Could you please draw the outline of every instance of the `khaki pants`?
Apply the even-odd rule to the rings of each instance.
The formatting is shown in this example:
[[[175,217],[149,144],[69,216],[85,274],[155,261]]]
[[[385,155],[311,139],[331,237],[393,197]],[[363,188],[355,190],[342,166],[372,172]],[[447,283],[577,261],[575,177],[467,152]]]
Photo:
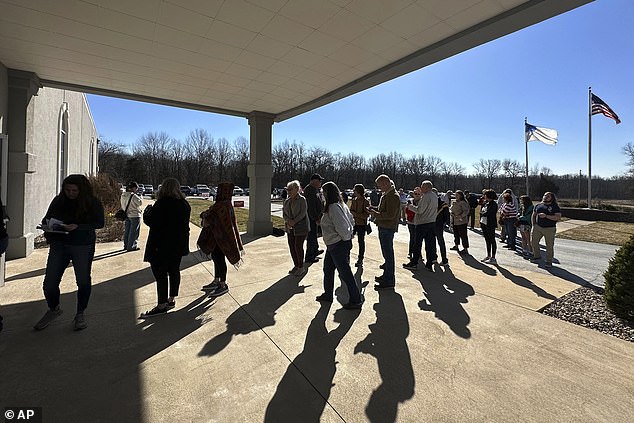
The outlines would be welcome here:
[[[540,252],[539,243],[542,237],[544,237],[546,246],[546,262],[552,263],[554,255],[554,242],[556,231],[556,227],[542,227],[536,224],[532,227],[531,244],[532,242],[533,256],[535,258],[540,258]]]

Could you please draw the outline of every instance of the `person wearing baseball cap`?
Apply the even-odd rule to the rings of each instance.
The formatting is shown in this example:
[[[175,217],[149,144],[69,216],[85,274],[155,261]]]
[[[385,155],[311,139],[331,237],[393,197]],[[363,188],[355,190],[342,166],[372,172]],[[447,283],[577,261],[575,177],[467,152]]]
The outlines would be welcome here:
[[[304,196],[307,202],[307,207],[308,217],[310,221],[310,230],[306,239],[307,241],[305,261],[307,263],[314,263],[318,261],[317,256],[324,251],[319,249],[318,238],[318,227],[324,208],[320,193],[321,189],[321,182],[325,179],[319,173],[315,173],[310,177],[310,182],[304,189]]]

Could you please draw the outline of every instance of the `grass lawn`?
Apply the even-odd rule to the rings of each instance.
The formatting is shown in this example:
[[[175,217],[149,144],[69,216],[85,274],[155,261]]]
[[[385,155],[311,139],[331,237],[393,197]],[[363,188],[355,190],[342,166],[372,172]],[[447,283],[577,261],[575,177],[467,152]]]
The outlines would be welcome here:
[[[212,201],[199,199],[187,199],[191,207],[191,213],[190,220],[194,225],[200,226],[200,213],[208,209],[213,203]],[[248,209],[236,207],[234,208],[239,231],[243,232],[247,230],[248,215],[249,211]],[[277,216],[271,216],[273,227],[277,228],[284,229],[284,222],[282,218]]]
[[[634,235],[634,224],[630,223],[616,222],[603,222],[599,221],[592,224],[571,229],[561,233],[557,233],[556,237],[559,238],[584,241],[621,246]]]

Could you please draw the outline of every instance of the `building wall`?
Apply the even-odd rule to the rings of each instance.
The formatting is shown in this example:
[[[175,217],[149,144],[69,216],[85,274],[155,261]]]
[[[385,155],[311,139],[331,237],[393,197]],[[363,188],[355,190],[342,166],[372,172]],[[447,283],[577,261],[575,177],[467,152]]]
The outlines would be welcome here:
[[[96,175],[96,148],[97,132],[84,94],[75,92],[44,87],[40,89],[37,95],[33,97],[28,107],[27,120],[27,150],[35,155],[35,172],[26,175],[25,192],[25,202],[28,206],[29,213],[24,216],[25,228],[31,228],[36,236],[42,233],[35,228],[45,214],[51,199],[60,192],[61,182],[58,170],[60,152],[59,147],[61,125],[65,112],[68,117],[68,127],[67,134],[68,142],[66,170],[64,176],[75,173],[90,175]],[[91,157],[91,147],[94,151]],[[93,157],[92,167],[90,161]]]
[[[8,80],[7,69],[0,61],[0,133],[5,134],[7,129],[8,109]]]

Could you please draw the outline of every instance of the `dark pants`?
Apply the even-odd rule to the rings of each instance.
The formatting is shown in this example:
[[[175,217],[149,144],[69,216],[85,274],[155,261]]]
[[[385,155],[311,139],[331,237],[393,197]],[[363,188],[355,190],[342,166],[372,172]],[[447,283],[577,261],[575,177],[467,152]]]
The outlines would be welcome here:
[[[293,230],[287,233],[287,239],[289,248],[292,258],[295,267],[302,268],[304,263],[304,250],[303,245],[307,235],[295,235]]]
[[[504,226],[506,230],[507,240],[507,244],[510,249],[515,250],[516,246],[517,230],[515,223],[517,219],[515,218],[506,218],[502,221],[504,222]]]
[[[334,291],[334,284],[335,268],[339,274],[340,279],[346,284],[348,290],[350,303],[361,303],[360,293],[349,264],[350,254],[352,246],[352,240],[348,241],[341,241],[334,245],[328,247],[325,254],[323,267],[324,277],[324,291],[328,296],[332,296]]]
[[[469,213],[469,220],[470,224],[469,225],[471,229],[474,229],[475,219],[475,213],[476,209],[474,208],[470,208]]]
[[[227,266],[224,253],[222,251],[217,245],[216,248],[212,251],[211,256],[215,268],[214,273],[215,278],[219,278],[221,281],[225,282],[227,273]]]
[[[124,245],[124,249],[128,250],[132,250],[138,248],[138,241],[140,230],[140,223],[141,217],[128,218],[125,219],[124,226],[124,234],[123,239]]]
[[[469,248],[469,247],[467,224],[461,225],[454,225],[453,230],[454,228],[454,242],[457,247],[462,241],[462,245],[465,249]]]
[[[385,285],[395,285],[395,270],[394,247],[393,243],[395,231],[391,229],[378,227],[378,233],[381,251],[384,259],[384,271],[383,276],[384,280],[381,284]]]
[[[355,225],[354,230],[357,236],[359,247],[358,257],[358,261],[362,261],[364,257],[365,249],[365,247],[366,225]]]
[[[436,223],[434,230],[435,239],[437,242],[440,249],[442,259],[444,260],[447,258],[446,247],[444,239],[444,223]]]
[[[487,256],[494,257],[496,253],[497,245],[495,239],[495,229],[497,225],[486,225],[481,223],[482,232],[485,239],[486,246],[487,252]]]
[[[157,288],[158,304],[163,304],[167,303],[168,297],[168,285],[169,287],[169,297],[174,297],[178,296],[181,277],[180,272],[180,265],[182,257],[179,257],[151,263],[151,269],[156,280],[157,284]]]
[[[318,226],[316,221],[310,220],[310,230],[306,238],[307,242],[305,261],[315,261],[319,247],[317,237],[318,239]]]
[[[49,309],[54,309],[59,305],[60,299],[60,291],[59,287],[63,275],[70,262],[72,261],[78,288],[77,295],[77,312],[83,312],[87,307],[91,292],[91,270],[95,249],[95,244],[85,245],[65,245],[59,242],[52,242],[50,245],[43,285],[43,290]]]
[[[421,258],[421,254],[423,239],[425,244],[426,264],[427,266],[431,266],[432,262],[437,260],[436,237],[435,232],[436,222],[432,222],[430,223],[416,225],[416,241],[414,255],[412,262],[417,263]]]
[[[409,257],[413,259],[415,249],[416,241],[416,225],[408,223],[407,225],[409,233],[409,244],[408,249]]]

